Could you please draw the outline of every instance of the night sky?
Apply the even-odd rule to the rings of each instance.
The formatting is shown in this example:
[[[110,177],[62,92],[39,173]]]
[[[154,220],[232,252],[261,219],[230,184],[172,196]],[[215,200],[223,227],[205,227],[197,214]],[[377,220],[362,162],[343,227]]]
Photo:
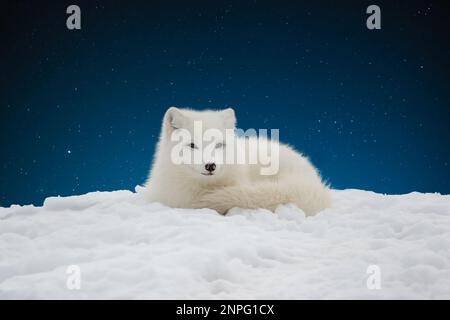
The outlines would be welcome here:
[[[0,205],[41,203],[47,196],[80,194],[100,190],[132,189],[146,180],[164,111],[172,105],[202,109],[234,107],[240,128],[280,128],[280,140],[291,144],[309,156],[333,188],[357,188],[386,193],[407,193],[413,191],[450,193],[450,74],[450,12],[446,1],[241,1],[230,2],[210,1],[30,1],[2,2],[0,65]],[[371,31],[366,28],[366,7],[371,4],[380,5],[382,14],[382,29]],[[66,8],[71,4],[80,5],[83,29],[72,31],[66,28]]]

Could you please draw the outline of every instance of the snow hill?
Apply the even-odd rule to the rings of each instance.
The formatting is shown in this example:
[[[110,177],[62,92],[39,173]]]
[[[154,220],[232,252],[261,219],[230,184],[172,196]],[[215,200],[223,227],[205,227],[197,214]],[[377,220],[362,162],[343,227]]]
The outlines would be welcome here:
[[[137,187],[136,191],[96,192],[80,196],[47,198],[43,207],[15,206],[0,209],[0,299],[26,298],[97,299],[101,298],[148,299],[330,299],[338,298],[349,299],[425,299],[450,298],[450,196],[431,194],[384,195],[358,190],[333,191],[334,205],[316,216],[305,218],[304,213],[292,206],[280,206],[275,214],[262,210],[248,210],[234,209],[225,217],[209,209],[195,210],[171,209],[155,203],[145,203]],[[67,269],[71,265],[79,266],[81,273],[81,290],[68,290],[66,283],[68,278]],[[379,267],[381,290],[369,290],[367,286],[368,268],[371,264]]]

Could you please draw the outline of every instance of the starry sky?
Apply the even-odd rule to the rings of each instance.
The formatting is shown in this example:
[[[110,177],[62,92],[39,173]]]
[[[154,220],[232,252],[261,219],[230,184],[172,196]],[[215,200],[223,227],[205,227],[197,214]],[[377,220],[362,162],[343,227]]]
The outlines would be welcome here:
[[[199,109],[234,107],[240,128],[280,129],[280,138],[308,155],[334,189],[357,188],[386,193],[407,193],[413,191],[450,193],[449,157],[450,153],[450,45],[449,38],[450,22],[447,1],[346,1],[337,5],[335,1],[26,1],[16,0],[2,5],[0,63],[0,207],[15,204],[41,204],[47,196],[72,195],[101,190],[132,189],[146,180],[165,109],[172,105]],[[66,7],[75,3],[81,7],[81,30],[67,30]],[[382,30],[368,30],[366,8],[372,4],[381,6]]]

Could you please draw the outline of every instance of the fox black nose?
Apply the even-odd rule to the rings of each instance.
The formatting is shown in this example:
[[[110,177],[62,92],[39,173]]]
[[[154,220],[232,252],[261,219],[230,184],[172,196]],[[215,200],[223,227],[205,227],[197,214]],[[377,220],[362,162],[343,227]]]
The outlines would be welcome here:
[[[205,169],[210,172],[213,172],[216,168],[216,167],[215,163],[208,163],[205,165]]]

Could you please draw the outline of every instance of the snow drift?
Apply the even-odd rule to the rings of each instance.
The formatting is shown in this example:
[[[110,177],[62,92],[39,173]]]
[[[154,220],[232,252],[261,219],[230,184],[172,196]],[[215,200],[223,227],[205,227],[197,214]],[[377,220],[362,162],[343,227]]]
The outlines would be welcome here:
[[[225,217],[209,209],[195,210],[171,209],[155,203],[145,203],[138,190],[137,194],[129,191],[99,192],[65,198],[53,197],[46,199],[43,207],[15,206],[0,209],[0,299],[27,298],[97,299],[101,298],[150,299],[329,299],[337,298],[378,299],[384,298],[417,299],[450,298],[450,196],[414,193],[398,196],[384,195],[358,190],[333,191],[334,204],[332,208],[308,218],[295,206],[280,206],[275,214],[262,210],[248,210],[234,209]],[[79,265],[81,272],[81,290],[68,290],[66,269],[71,265]],[[377,265],[381,273],[381,290],[369,290],[366,283],[369,276],[367,270],[370,265]]]

